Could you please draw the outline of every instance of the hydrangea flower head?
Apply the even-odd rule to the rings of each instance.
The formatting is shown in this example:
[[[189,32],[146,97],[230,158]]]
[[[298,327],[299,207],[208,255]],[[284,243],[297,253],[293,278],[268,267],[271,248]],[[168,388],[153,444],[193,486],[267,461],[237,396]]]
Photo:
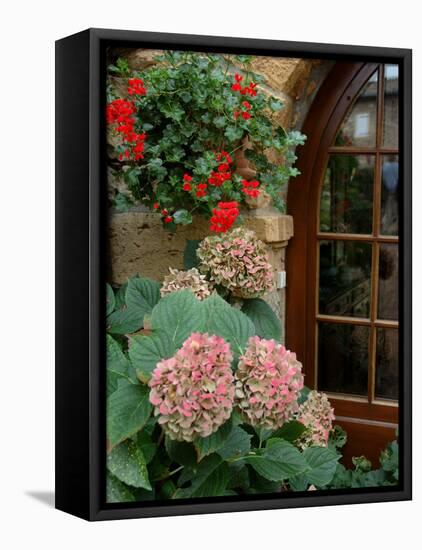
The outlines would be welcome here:
[[[296,354],[289,351],[282,345],[273,340],[262,339],[258,336],[254,336],[249,339],[245,354],[241,356],[235,376],[236,384],[235,401],[245,421],[253,426],[269,429],[276,429],[292,418],[299,408],[297,401],[303,385],[302,365],[296,358]]]
[[[151,389],[150,401],[154,407],[154,414],[159,417],[158,422],[171,439],[181,441],[192,441],[198,437],[206,437],[216,431],[231,415],[234,399],[234,379],[231,368],[232,356],[229,345],[222,337],[194,332],[183,344],[173,357],[160,361],[153,372],[149,385]]]
[[[328,399],[326,394],[312,390],[309,394],[307,399],[299,408],[297,420],[306,426],[306,430],[298,441],[300,447],[304,448],[311,446],[327,446],[328,442],[329,434],[332,429],[332,424],[335,418],[334,411]]]
[[[230,290],[235,297],[252,298],[260,297],[274,288],[274,279],[273,268],[269,262],[265,244],[259,239],[253,231],[240,227],[220,236],[211,236],[204,239],[200,244],[197,250],[197,255],[201,262],[200,269],[203,273],[207,273],[212,281]]]
[[[160,292],[162,297],[173,292],[184,289],[190,289],[200,301],[210,296],[212,289],[212,284],[208,282],[203,274],[200,274],[198,270],[194,268],[185,271],[169,268],[170,274],[165,277]]]

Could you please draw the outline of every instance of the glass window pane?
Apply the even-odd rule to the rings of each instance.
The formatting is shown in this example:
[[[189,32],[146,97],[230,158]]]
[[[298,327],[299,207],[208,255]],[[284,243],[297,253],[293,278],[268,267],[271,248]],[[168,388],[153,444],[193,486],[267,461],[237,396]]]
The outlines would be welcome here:
[[[327,232],[371,234],[372,228],[373,188],[375,159],[373,155],[332,155],[329,160],[325,175],[321,197],[320,212],[320,231]]]
[[[399,210],[398,205],[399,183],[399,170],[398,155],[383,155],[382,160],[382,178],[381,201],[381,234],[386,235],[398,235],[399,223]]]
[[[384,118],[383,141],[384,146],[389,147],[398,147],[398,82],[399,72],[398,65],[385,65],[384,86]]]
[[[368,371],[368,361],[369,327],[355,325],[324,323],[318,323],[318,388],[323,391],[343,393],[365,396],[367,395]]]
[[[375,396],[383,398],[398,399],[398,359],[399,335],[397,329],[387,329],[381,328],[377,330],[376,377]]]
[[[370,300],[370,281],[372,248],[371,243],[347,241],[320,241],[320,248],[319,308],[319,312],[323,314],[338,315],[369,318]]]
[[[398,284],[398,269],[399,265],[398,248],[398,244],[387,244],[385,243],[380,245],[379,267],[378,300],[378,318],[386,320],[398,320],[398,297],[399,293]]]
[[[376,142],[377,95],[378,80],[376,71],[363,88],[345,119],[337,135],[335,143],[336,146],[375,146]]]

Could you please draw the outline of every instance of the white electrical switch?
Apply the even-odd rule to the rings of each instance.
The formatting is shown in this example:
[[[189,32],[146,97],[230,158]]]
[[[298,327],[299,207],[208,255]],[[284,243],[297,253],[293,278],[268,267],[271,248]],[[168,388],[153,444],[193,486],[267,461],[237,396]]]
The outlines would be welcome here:
[[[282,289],[286,287],[286,271],[281,271],[277,273],[277,287],[278,289]]]

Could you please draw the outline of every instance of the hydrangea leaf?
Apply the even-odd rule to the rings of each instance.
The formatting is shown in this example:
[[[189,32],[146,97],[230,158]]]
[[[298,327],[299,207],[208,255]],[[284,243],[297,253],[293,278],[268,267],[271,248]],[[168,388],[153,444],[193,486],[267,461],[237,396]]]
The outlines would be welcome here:
[[[251,442],[252,436],[245,431],[238,425],[232,427],[231,431],[228,437],[224,442],[223,445],[218,448],[217,453],[225,460],[227,460],[245,455],[250,451],[251,447]]]
[[[116,310],[107,317],[107,331],[112,334],[129,334],[135,332],[141,328],[143,324],[143,317],[142,312],[137,308],[126,307]]]
[[[152,406],[149,401],[149,388],[143,385],[131,383],[124,381],[124,383],[120,382],[117,390],[110,395],[107,400],[107,438],[112,447],[131,436],[141,429],[147,421],[152,411]]]
[[[298,439],[304,432],[307,428],[302,423],[296,420],[291,421],[287,422],[280,428],[273,433],[272,437],[280,438],[292,443]]]
[[[218,430],[209,436],[204,438],[197,438],[194,442],[194,446],[196,450],[198,457],[198,462],[202,460],[206,456],[210,455],[219,449],[225,442],[231,433],[232,427],[230,420],[222,425]]]
[[[151,374],[160,360],[171,357],[175,351],[175,346],[168,333],[161,331],[157,331],[150,336],[134,336],[129,339],[129,356],[138,377],[141,382],[147,383],[151,376]]]
[[[129,279],[126,291],[126,303],[129,308],[139,311],[139,315],[143,318],[146,314],[150,314],[153,308],[158,302],[160,299],[160,284],[157,282],[147,278],[134,277]]]
[[[132,502],[136,500],[134,493],[131,488],[126,485],[109,472],[107,472],[106,486],[107,502],[110,503],[117,503]]]
[[[159,330],[167,334],[175,348],[180,348],[183,343],[193,332],[197,331],[201,332],[205,321],[205,312],[200,301],[194,295],[190,290],[182,290],[170,294],[161,299],[152,311],[151,322],[154,330]]]
[[[255,327],[255,334],[263,338],[276,340],[277,342],[281,342],[282,330],[281,323],[280,321],[268,303],[260,298],[256,298],[254,299],[249,299],[245,300],[242,306],[242,310],[252,321]]]
[[[186,442],[175,441],[166,436],[165,441],[165,446],[167,453],[171,459],[173,461],[185,467],[192,467],[196,466],[197,462],[197,457],[194,446],[190,443]]]
[[[220,458],[217,454],[212,454],[200,462],[190,487],[182,489],[178,489],[172,498],[182,498],[205,497],[219,496],[223,495],[230,477],[229,465]]]
[[[340,456],[333,450],[326,447],[309,447],[303,451],[303,456],[307,465],[306,477],[309,482],[310,483],[320,487],[327,485],[332,479],[335,473]]]
[[[273,439],[270,444],[255,455],[245,457],[245,462],[249,464],[256,472],[267,480],[280,482],[288,479],[292,476],[302,473],[308,469],[308,465],[300,451],[291,444],[281,439]]]
[[[148,476],[146,461],[141,449],[132,441],[128,440],[121,443],[112,450],[107,457],[107,466],[110,472],[121,481],[131,486],[151,490],[152,488]]]
[[[107,284],[106,287],[106,314],[107,316],[111,314],[114,310],[115,306],[115,297],[114,292],[111,286],[112,285]]]
[[[199,265],[199,260],[197,256],[196,251],[200,242],[199,240],[187,240],[185,248],[184,253],[183,261],[185,270],[188,270]]]
[[[205,329],[208,333],[217,335],[222,337],[231,344],[232,351],[236,358],[244,352],[249,338],[255,334],[255,328],[251,320],[242,312],[232,307],[218,295],[214,294],[209,298],[203,301],[203,307],[206,313]]]
[[[125,379],[131,381],[131,376],[133,369],[132,369],[129,361],[124,354],[120,346],[112,336],[107,335],[107,396],[117,390],[118,384],[118,380]]]

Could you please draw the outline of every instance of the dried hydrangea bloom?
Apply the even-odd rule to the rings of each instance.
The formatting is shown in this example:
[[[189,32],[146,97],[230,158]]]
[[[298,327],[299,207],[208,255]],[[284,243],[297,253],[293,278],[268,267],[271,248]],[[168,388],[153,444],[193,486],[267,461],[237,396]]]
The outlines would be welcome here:
[[[157,364],[149,384],[151,389],[150,400],[154,407],[154,414],[159,417],[158,422],[171,439],[181,441],[192,441],[198,437],[207,437],[218,429],[231,415],[234,399],[234,379],[231,368],[232,355],[229,344],[221,337],[197,333],[193,333],[184,343],[182,347],[172,358],[163,360]]]
[[[241,356],[235,376],[236,381],[235,402],[246,422],[252,425],[268,429],[276,429],[292,418],[299,408],[297,402],[300,391],[303,387],[302,365],[296,358],[296,354],[289,351],[282,345],[272,340],[263,339],[257,336],[252,336],[249,340],[245,354]]]
[[[183,271],[171,268],[169,268],[170,274],[165,277],[160,292],[162,297],[173,292],[184,289],[190,289],[200,301],[210,296],[212,289],[212,284],[208,282],[203,274],[200,274],[196,268],[189,269],[188,271]]]
[[[269,262],[265,244],[257,238],[256,234],[252,231],[239,227],[221,236],[211,236],[204,239],[200,244],[197,250],[197,255],[201,262],[200,271],[207,274],[214,283],[221,285],[231,291],[234,296],[246,298],[253,298],[260,297],[274,288],[274,277],[273,268]]]
[[[334,410],[331,406],[326,394],[312,390],[309,394],[308,398],[300,407],[298,413],[297,420],[305,425],[307,429],[299,439],[298,443],[301,448],[312,446],[327,446],[328,442],[329,434],[332,429],[332,424],[335,418],[334,414]]]

